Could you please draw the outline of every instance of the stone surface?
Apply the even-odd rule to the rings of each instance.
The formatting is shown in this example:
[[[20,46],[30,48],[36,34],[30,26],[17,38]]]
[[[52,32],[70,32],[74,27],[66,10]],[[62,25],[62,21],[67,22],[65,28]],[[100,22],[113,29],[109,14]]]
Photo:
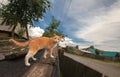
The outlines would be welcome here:
[[[2,54],[0,54],[0,60],[4,60],[5,58],[6,57]]]

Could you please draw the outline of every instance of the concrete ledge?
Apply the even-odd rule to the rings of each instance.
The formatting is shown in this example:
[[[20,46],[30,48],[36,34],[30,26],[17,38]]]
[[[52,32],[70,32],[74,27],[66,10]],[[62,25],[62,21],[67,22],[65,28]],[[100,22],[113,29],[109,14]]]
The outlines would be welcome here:
[[[79,63],[84,65],[85,66],[94,70],[102,74],[103,75],[105,75],[103,77],[107,76],[108,77],[120,77],[120,69],[118,64],[104,62],[100,61],[94,60],[91,59],[78,56],[67,53],[64,53],[64,57],[65,56],[71,59],[72,60],[73,60]]]

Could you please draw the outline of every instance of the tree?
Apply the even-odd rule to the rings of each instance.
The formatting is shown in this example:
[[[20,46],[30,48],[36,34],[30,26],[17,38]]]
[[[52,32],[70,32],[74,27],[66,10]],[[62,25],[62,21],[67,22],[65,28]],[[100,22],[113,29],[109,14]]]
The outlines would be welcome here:
[[[57,21],[54,17],[53,15],[50,25],[51,26],[48,26],[45,30],[44,34],[42,35],[45,36],[49,37],[53,36],[54,32],[55,33],[58,35],[63,35],[63,34],[58,28],[60,24],[60,21]]]
[[[50,8],[50,2],[47,0],[7,0],[10,2],[6,5],[2,4],[2,8],[0,10],[2,12],[0,12],[3,19],[3,22],[1,24],[9,25],[9,26],[13,27],[12,30],[12,37],[14,37],[14,31],[17,25],[20,24],[20,26],[25,28],[26,29],[27,37],[27,39],[28,37],[29,39],[28,34],[27,24],[33,25],[32,21],[39,21],[39,19],[42,19],[43,14],[47,12],[46,11]]]

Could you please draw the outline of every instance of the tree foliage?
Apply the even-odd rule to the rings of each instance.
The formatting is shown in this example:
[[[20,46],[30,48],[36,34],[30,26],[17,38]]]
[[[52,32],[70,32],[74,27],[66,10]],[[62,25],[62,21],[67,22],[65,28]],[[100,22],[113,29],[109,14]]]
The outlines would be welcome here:
[[[45,29],[45,31],[43,35],[44,36],[50,37],[53,36],[54,33],[58,35],[63,35],[63,34],[58,28],[60,24],[60,21],[57,21],[54,17],[53,15],[50,25]]]
[[[75,52],[77,49],[76,48],[71,46],[67,46],[65,49],[65,52],[73,54],[75,54]]]
[[[43,14],[47,12],[46,11],[50,8],[50,2],[47,0],[7,0],[10,2],[6,5],[2,5],[2,8],[0,10],[2,12],[0,12],[3,18],[3,22],[0,24],[3,24],[11,26],[11,27],[14,26],[13,30],[14,32],[14,30],[18,24],[19,22],[21,27],[26,27],[27,30],[27,24],[29,24],[33,25],[32,21],[34,20],[35,21],[39,21],[37,20],[42,19]]]
[[[25,32],[25,28],[21,27],[21,28],[18,32],[19,36],[18,34],[19,38],[23,38],[21,37],[23,36]]]

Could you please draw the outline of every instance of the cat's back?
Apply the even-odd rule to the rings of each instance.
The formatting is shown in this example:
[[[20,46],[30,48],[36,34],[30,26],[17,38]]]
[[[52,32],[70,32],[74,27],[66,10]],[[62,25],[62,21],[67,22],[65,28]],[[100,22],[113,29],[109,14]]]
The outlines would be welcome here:
[[[51,39],[48,37],[39,37],[38,40],[43,41],[49,41]]]
[[[35,43],[42,42],[47,42],[51,40],[51,38],[47,37],[36,37],[38,38],[34,38],[29,41],[32,42],[37,42]]]

